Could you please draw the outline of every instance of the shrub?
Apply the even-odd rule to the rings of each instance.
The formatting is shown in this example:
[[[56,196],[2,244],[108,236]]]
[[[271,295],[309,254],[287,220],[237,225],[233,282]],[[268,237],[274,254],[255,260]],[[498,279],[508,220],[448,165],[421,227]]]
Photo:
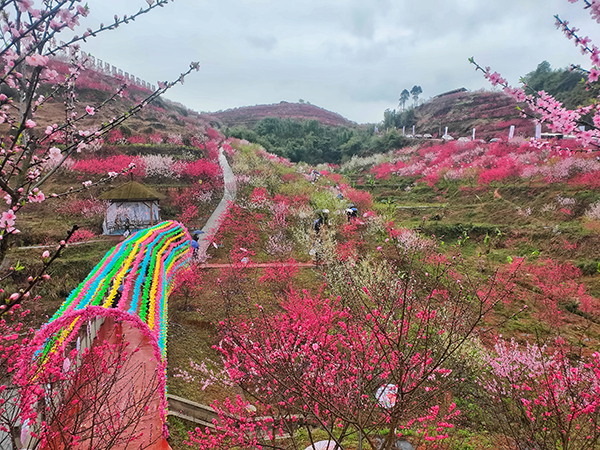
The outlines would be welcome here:
[[[590,220],[600,221],[600,201],[593,203],[585,213],[585,217]]]
[[[147,140],[145,136],[141,135],[136,135],[129,137],[127,140],[128,143],[133,145],[134,144],[146,144],[147,142]]]
[[[154,155],[145,155],[140,158],[145,170],[146,177],[171,178],[180,178],[175,168],[175,162],[172,156]]]
[[[184,145],[182,137],[180,134],[170,133],[167,137],[167,143],[171,145],[175,145],[182,146]]]
[[[266,188],[261,187],[257,187],[252,192],[250,200],[251,204],[255,206],[262,207],[266,205],[270,198],[269,194]]]
[[[108,133],[107,141],[112,144],[122,144],[126,142],[126,139],[123,133],[120,128],[115,128]]]
[[[96,234],[91,231],[81,228],[80,228],[74,232],[69,241],[70,242],[79,242],[88,241],[97,237]]]
[[[110,172],[119,172],[133,163],[137,165],[133,171],[134,176],[143,177],[145,173],[143,166],[143,162],[139,157],[126,155],[122,154],[102,159],[92,158],[84,160],[78,160],[73,165],[73,170],[87,174],[100,175],[104,175]]]
[[[60,214],[71,216],[81,216],[85,218],[90,219],[94,217],[103,216],[107,208],[108,204],[107,202],[91,198],[92,199],[74,200],[68,200],[60,205],[60,202],[55,210]]]
[[[371,194],[369,192],[357,190],[349,187],[346,187],[341,189],[345,197],[356,206],[361,213],[371,209],[373,205]]]
[[[150,143],[155,144],[162,144],[163,142],[163,138],[161,134],[157,133],[153,133],[148,136]]]
[[[210,181],[214,182],[222,177],[222,171],[220,165],[205,159],[201,159],[191,162],[182,163],[178,169],[178,172],[181,177],[186,179],[193,180],[201,179],[203,182]]]

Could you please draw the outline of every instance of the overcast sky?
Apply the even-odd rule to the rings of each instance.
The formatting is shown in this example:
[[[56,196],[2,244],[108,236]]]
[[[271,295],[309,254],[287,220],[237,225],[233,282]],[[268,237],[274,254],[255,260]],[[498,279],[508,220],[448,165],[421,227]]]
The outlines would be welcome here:
[[[348,0],[177,0],[127,25],[89,40],[82,48],[97,57],[150,82],[172,79],[187,68],[189,61],[200,61],[201,69],[187,78],[183,86],[174,87],[166,96],[197,111],[213,111],[249,105],[296,101],[303,99],[360,123],[381,121],[385,108],[397,108],[400,91],[416,85],[422,86],[424,99],[455,88],[486,89],[490,86],[466,59],[472,56],[482,65],[489,65],[517,85],[520,76],[536,68],[539,62],[547,60],[555,67],[564,67],[573,62],[589,67],[588,62],[554,25],[556,13],[578,27],[600,46],[600,28],[580,6],[565,0]],[[143,0],[89,0],[91,13],[84,26],[111,22],[114,15],[131,14],[147,3]]]

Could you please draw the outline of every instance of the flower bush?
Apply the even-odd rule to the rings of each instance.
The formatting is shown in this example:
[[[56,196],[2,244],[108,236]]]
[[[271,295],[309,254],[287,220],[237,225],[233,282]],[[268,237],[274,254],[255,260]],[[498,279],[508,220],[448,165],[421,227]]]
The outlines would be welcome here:
[[[592,204],[586,212],[585,217],[590,220],[600,221],[600,201],[593,204]]]
[[[70,241],[74,243],[77,242],[82,242],[91,240],[97,237],[97,235],[93,232],[82,228],[78,228],[73,234]]]
[[[174,158],[172,156],[158,155],[146,155],[139,157],[140,162],[145,171],[145,177],[166,178],[179,178],[179,173],[177,173],[175,165],[176,165]]]
[[[106,158],[90,158],[75,161],[72,167],[72,170],[90,175],[98,175],[110,172],[118,172],[124,167],[135,164],[133,171],[134,176],[142,178],[145,174],[145,169],[143,165],[143,161],[137,156],[130,156],[122,154]]]
[[[108,206],[108,202],[98,200],[94,198],[84,199],[66,200],[57,205],[57,213],[73,217],[80,216],[89,219],[94,218],[103,217]]]
[[[179,134],[172,133],[168,135],[166,140],[167,144],[173,145],[182,146],[184,145],[182,137],[180,134]]]
[[[484,357],[488,368],[479,379],[483,388],[490,396],[487,405],[487,422],[501,430],[509,446],[520,449],[535,448],[592,449],[597,447],[600,435],[597,425],[600,415],[600,356],[597,352],[588,357],[581,358],[580,362],[571,362],[564,341],[558,340],[553,343],[553,348],[531,344],[520,346],[513,341],[509,343],[501,341],[495,345],[496,354]]]
[[[141,135],[134,135],[128,138],[127,139],[127,143],[132,145],[139,144],[146,144],[147,142],[147,140],[145,136]]]
[[[151,144],[157,144],[155,145],[162,144],[164,140],[161,134],[157,133],[153,133],[148,136],[148,139]]]
[[[181,163],[178,168],[178,174],[183,178],[192,181],[202,180],[203,183],[210,182],[214,185],[218,185],[220,180],[222,179],[222,169],[217,163],[204,159],[200,159],[195,161]]]
[[[373,166],[369,171],[378,179],[388,179],[393,175],[403,177],[412,176],[417,177],[419,181],[432,185],[443,179],[468,181],[477,180],[479,184],[485,185],[510,179],[530,179],[537,178],[549,182],[569,182],[593,187],[600,172],[600,162],[589,155],[552,148],[532,148],[530,144],[493,143],[489,144],[448,142],[444,144],[425,145],[418,149],[407,152],[404,150],[396,152],[389,161]]]

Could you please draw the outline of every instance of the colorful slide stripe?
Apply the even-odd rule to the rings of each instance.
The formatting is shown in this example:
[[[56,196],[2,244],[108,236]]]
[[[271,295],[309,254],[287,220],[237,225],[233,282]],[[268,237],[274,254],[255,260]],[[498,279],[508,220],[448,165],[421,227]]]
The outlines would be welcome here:
[[[168,297],[171,292],[176,272],[191,261],[192,252],[190,244],[191,238],[186,228],[177,222],[165,221],[155,226],[135,233],[109,251],[84,280],[70,295],[50,320],[49,323],[90,306],[100,306],[107,309],[113,308],[137,317],[148,326],[160,349],[162,360],[166,362],[167,321],[168,317]],[[61,333],[46,342],[44,347],[41,351],[43,355],[61,347],[62,342],[69,339],[71,331],[74,327],[74,322],[71,327],[62,328]]]

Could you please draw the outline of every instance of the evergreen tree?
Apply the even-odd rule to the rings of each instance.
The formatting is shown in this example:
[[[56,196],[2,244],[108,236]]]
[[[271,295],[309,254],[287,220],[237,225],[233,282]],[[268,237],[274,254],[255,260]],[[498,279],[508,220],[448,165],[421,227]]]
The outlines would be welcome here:
[[[403,112],[405,110],[405,106],[410,97],[410,94],[408,90],[406,89],[404,89],[401,93],[399,100],[399,107],[401,106]]]
[[[387,127],[394,132],[393,137],[388,133],[381,136],[374,135],[372,129],[325,126],[316,120],[301,121],[297,120],[272,117],[263,119],[251,130],[244,127],[238,126],[227,129],[226,135],[247,140],[261,145],[268,151],[287,158],[294,162],[304,161],[310,164],[327,163],[340,163],[349,159],[355,155],[363,156],[399,148],[409,143],[401,135],[393,130],[396,126],[407,123],[411,127],[414,120],[414,112],[412,108],[403,112],[392,110],[385,111]]]
[[[414,85],[410,92],[413,98],[413,106],[416,107],[419,95],[422,93],[422,89],[420,86]]]

